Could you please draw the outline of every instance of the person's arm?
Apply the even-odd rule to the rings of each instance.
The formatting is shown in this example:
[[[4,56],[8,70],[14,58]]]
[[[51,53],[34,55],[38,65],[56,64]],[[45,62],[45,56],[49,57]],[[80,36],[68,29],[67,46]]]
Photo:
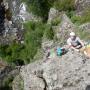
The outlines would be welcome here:
[[[67,44],[70,48],[71,44],[71,40],[69,38],[67,41]]]
[[[79,42],[80,42],[83,47],[84,45],[84,44],[80,38],[78,36],[77,38]]]
[[[76,47],[71,46],[71,50],[72,49],[76,51],[79,51],[79,49],[76,49]]]

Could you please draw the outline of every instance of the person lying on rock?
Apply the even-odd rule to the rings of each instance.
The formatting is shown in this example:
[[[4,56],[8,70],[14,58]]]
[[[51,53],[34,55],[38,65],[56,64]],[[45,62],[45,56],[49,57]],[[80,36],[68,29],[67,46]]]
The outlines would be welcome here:
[[[76,51],[79,51],[84,45],[84,43],[80,40],[79,36],[78,38],[74,32],[72,32],[71,31],[70,36],[67,40],[68,48],[70,48]]]

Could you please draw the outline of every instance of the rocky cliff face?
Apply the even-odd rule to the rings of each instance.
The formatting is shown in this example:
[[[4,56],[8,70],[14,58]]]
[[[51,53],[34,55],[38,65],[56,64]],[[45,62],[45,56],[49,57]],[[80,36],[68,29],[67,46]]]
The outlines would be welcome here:
[[[13,71],[13,70],[9,68],[5,68],[1,70],[0,75],[1,80],[0,82],[2,82],[6,76],[6,75],[13,76],[19,74],[16,78],[15,79],[13,82],[13,90],[52,90],[87,90],[88,87],[90,89],[90,69],[90,59],[86,58],[83,54],[76,52],[70,51],[64,55],[60,57],[57,57],[56,54],[53,58],[45,60],[43,59],[34,63],[29,64],[25,66],[22,66],[19,73],[19,71],[17,68],[16,71]],[[28,20],[33,20],[38,21],[37,17],[32,14],[33,13],[28,13],[26,10],[26,6],[25,4],[20,2],[20,0],[4,0],[5,4],[8,4],[7,7],[9,6],[12,13],[12,20],[11,18],[12,23],[10,27],[6,27],[9,25],[6,25],[4,39],[7,39],[7,37],[15,39],[22,40],[23,25],[22,25],[21,21],[25,22]],[[58,17],[62,17],[61,18],[61,23],[54,27],[55,33],[58,39],[61,39],[63,36],[64,38],[64,42],[67,37],[67,33],[76,29],[75,25],[74,25],[68,17],[64,14],[62,14],[62,16],[60,16],[61,14],[56,10],[53,8],[50,10],[48,22],[50,24],[53,19],[58,16]],[[76,0],[76,4],[77,12],[81,13],[82,11],[90,5],[90,0]],[[43,49],[48,46],[53,46],[54,42],[52,41],[48,41],[41,44]],[[81,25],[80,28],[87,29],[87,28],[90,30],[89,24],[85,25]],[[17,33],[18,35],[20,37],[17,37]],[[39,19],[40,21],[40,18]],[[3,42],[3,39],[2,40]]]
[[[89,84],[90,86],[90,59],[85,58],[83,55],[77,52],[73,52],[69,51],[68,53],[60,57],[55,56],[54,58],[49,59],[45,61],[40,61],[30,64],[26,66],[23,66],[20,72],[20,74],[24,82],[23,87],[24,90],[86,90],[86,88]],[[17,89],[14,88],[14,90],[20,90],[19,88]],[[16,85],[15,82],[13,88]],[[18,79],[14,80],[17,82]]]
[[[21,90],[21,86],[24,90],[90,90],[90,59],[86,57],[81,53],[72,51],[68,51],[66,54],[58,58],[54,52],[54,56],[49,59],[45,60],[43,59],[34,63],[32,63],[22,67],[20,70],[20,72],[19,76],[17,76],[13,82],[13,90]],[[64,41],[67,37],[68,32],[73,31],[77,28],[66,15],[66,14],[59,13],[58,11],[52,8],[50,11],[49,16],[48,23],[50,24],[55,17],[61,17],[61,23],[54,27],[55,33],[57,37],[57,38],[61,39],[63,35],[64,37]],[[76,4],[77,6],[78,4],[77,9],[78,12],[83,11],[84,7],[82,7],[82,3],[79,1],[81,0],[77,0]],[[46,46],[50,46],[49,47],[54,45],[54,43],[53,41],[49,42],[48,41],[42,44],[42,48],[45,49]],[[84,29],[85,26],[87,30],[89,27],[82,25],[78,27]],[[88,0],[85,2],[83,0],[83,4],[87,5],[86,4],[87,1],[89,5],[89,1]],[[66,35],[65,33],[66,31]],[[86,9],[86,6],[85,7]]]
[[[90,7],[90,0],[75,0],[76,7],[77,11],[78,14],[82,14],[85,9],[89,9]]]
[[[31,20],[36,21],[38,21],[42,19],[38,18],[30,12],[27,11],[27,5],[26,4],[21,2],[21,0],[3,0],[3,4],[4,4],[6,10],[6,14],[8,18],[8,21],[6,18],[5,21],[3,19],[3,25],[1,24],[2,31],[1,29],[2,33],[2,35],[0,35],[1,36],[0,43],[1,44],[8,44],[12,42],[14,40],[19,41],[19,43],[22,43],[23,41],[23,34],[24,32],[23,23],[27,21],[33,21]]]
[[[19,38],[21,41],[21,35],[20,35],[22,31],[22,27],[20,19],[19,21],[18,18],[20,18],[16,16],[19,14],[20,1],[19,3],[20,0],[16,2],[17,6],[13,5],[13,2],[15,1],[9,0],[2,0],[3,2],[2,1],[4,8],[5,6],[4,10],[5,8],[5,14],[3,16],[5,15],[7,17],[5,18],[4,18],[3,22],[3,26],[1,27],[4,27],[2,31],[2,34],[0,35],[1,39],[0,40],[0,44],[8,44],[12,42],[14,40]],[[16,35],[19,34],[19,37]],[[0,19],[2,19],[1,16]],[[18,19],[18,23],[17,22],[17,21]],[[3,12],[2,10],[1,12]]]

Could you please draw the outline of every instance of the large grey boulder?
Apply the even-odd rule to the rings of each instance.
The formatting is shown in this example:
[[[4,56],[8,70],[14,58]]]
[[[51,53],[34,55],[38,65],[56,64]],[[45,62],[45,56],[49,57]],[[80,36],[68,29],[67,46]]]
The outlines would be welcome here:
[[[46,62],[44,61],[38,61],[34,63],[28,64],[30,65],[23,66],[20,73],[24,81],[24,90],[85,90],[88,84],[89,86],[90,84],[90,59],[85,58],[83,55],[77,52],[75,52],[69,51],[68,53],[60,57],[57,57],[46,60]]]

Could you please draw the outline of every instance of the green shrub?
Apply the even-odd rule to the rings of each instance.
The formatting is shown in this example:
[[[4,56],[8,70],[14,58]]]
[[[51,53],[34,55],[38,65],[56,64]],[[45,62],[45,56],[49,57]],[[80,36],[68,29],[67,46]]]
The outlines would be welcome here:
[[[74,8],[75,0],[56,0],[54,3],[54,7],[58,9],[60,11],[68,11],[66,10],[70,11],[75,9]]]
[[[12,90],[12,82],[14,78],[15,77],[8,77],[4,79],[3,80],[1,84],[3,86],[0,86],[0,90]]]
[[[75,15],[75,11],[73,10],[69,11],[66,11],[66,15],[70,18]]]
[[[54,32],[52,28],[52,25],[48,24],[46,26],[45,33],[44,34],[46,38],[52,40],[54,37]]]
[[[33,59],[33,58],[36,54],[38,49],[41,48],[42,38],[45,32],[46,38],[51,39],[53,39],[54,35],[54,33],[52,29],[51,25],[48,25],[41,22],[31,23],[33,22],[29,22],[25,24],[26,33],[25,34],[25,43],[26,49],[25,50],[27,51],[24,51],[28,54],[26,54],[27,56],[26,57],[31,60]]]
[[[0,57],[1,57],[5,60],[10,64],[13,64],[11,63],[15,62],[15,60],[19,59],[19,57],[20,53],[23,48],[23,45],[18,44],[14,42],[9,45],[0,45]]]
[[[29,63],[31,60],[32,62],[32,60],[37,52],[38,48],[42,47],[41,46],[41,43],[43,35],[45,28],[44,24],[41,22],[28,22],[24,24],[26,32],[25,33],[25,49],[21,52],[24,53],[20,56],[24,58],[25,61],[26,59],[25,63]]]
[[[36,53],[37,53],[37,49],[41,47],[41,43],[43,35],[45,28],[44,24],[41,22],[28,22],[24,24],[25,28],[25,32],[26,30],[25,34],[25,38],[24,42],[25,41],[24,45],[16,43],[16,42],[11,43],[13,44],[7,45],[1,45],[0,48],[0,57],[1,57],[9,63],[12,64],[12,63],[16,64],[25,62],[24,63],[26,64],[30,62],[33,58]]]
[[[82,16],[80,16],[72,15],[71,19],[73,23],[76,23],[78,25],[85,23],[90,22],[90,10],[85,10]]]
[[[82,20],[83,19],[79,16],[74,15],[74,16],[71,17],[71,21],[76,24],[79,25],[81,24]]]
[[[5,59],[9,64],[16,65],[21,65],[26,64],[32,62],[34,57],[36,54],[38,50],[39,49],[41,48],[42,38],[44,34],[45,31],[45,33],[47,38],[49,39],[53,39],[54,35],[54,33],[52,29],[52,26],[50,25],[45,24],[41,22],[28,22],[24,24],[25,31],[24,38],[24,44],[18,44],[20,43],[13,42],[9,45],[0,45],[0,57],[2,57],[4,61]]]
[[[90,32],[88,31],[78,29],[75,31],[78,36],[83,40],[86,41],[90,41]]]
[[[60,24],[61,20],[61,17],[59,16],[55,18],[51,21],[51,25],[54,26],[58,26],[56,25]]]

